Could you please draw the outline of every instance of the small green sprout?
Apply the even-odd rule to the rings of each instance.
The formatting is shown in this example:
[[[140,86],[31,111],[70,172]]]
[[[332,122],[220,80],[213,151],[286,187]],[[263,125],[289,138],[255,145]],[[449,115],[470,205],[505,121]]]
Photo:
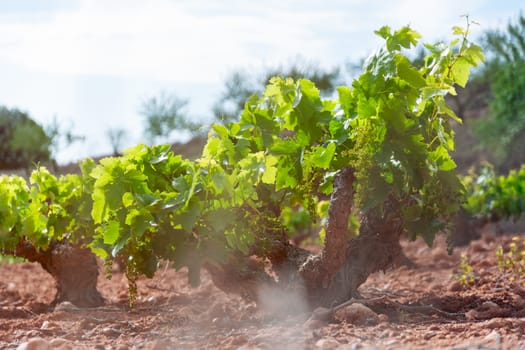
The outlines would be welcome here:
[[[466,287],[471,285],[475,283],[475,276],[474,274],[472,265],[469,264],[467,255],[465,253],[461,254],[461,261],[459,267],[459,272],[454,275],[454,279],[456,279],[460,284],[461,285]]]

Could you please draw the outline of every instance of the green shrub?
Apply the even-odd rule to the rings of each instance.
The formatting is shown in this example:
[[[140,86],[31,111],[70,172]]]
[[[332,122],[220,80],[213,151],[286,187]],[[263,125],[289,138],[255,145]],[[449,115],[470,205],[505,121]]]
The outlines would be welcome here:
[[[17,109],[9,109],[5,107],[0,107],[0,169],[8,169],[27,168],[31,167],[34,163],[48,161],[51,159],[51,149],[52,141],[45,131],[40,125],[30,118],[28,114]]]

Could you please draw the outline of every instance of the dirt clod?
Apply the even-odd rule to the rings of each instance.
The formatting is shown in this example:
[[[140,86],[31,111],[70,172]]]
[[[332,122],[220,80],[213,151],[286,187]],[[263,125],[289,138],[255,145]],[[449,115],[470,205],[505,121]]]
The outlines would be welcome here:
[[[336,311],[334,316],[338,321],[350,323],[355,325],[364,326],[376,325],[379,321],[379,317],[376,313],[366,306],[359,303],[355,303],[344,307]]]

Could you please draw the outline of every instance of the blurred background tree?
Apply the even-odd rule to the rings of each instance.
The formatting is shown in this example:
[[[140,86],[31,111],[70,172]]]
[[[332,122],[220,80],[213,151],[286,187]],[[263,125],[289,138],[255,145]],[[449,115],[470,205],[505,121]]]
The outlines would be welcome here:
[[[28,171],[37,164],[50,165],[53,170],[57,171],[56,155],[61,147],[67,147],[76,142],[83,141],[84,137],[73,133],[73,126],[65,127],[59,123],[56,117],[50,124],[44,127],[33,120],[28,113],[15,108],[10,109],[4,106],[0,106],[0,169],[7,170],[23,169]]]
[[[50,124],[45,127],[45,131],[46,135],[50,138],[51,142],[50,151],[51,149],[51,160],[55,168],[58,166],[55,161],[56,156],[61,148],[65,148],[77,142],[85,142],[85,137],[81,135],[77,134],[73,132],[74,127],[73,124],[66,126],[58,122],[58,118],[55,116]]]
[[[505,30],[490,30],[485,32],[482,40],[488,59],[486,64],[476,77],[478,81],[485,84],[489,87],[488,102],[488,109],[474,125],[474,132],[484,150],[492,155],[497,167],[500,172],[506,172],[510,169],[519,168],[521,164],[525,163],[525,17],[521,13],[515,21],[510,20]]]
[[[108,138],[112,148],[112,153],[115,157],[119,155],[122,148],[122,143],[127,134],[125,130],[121,128],[110,128],[112,129],[108,129],[106,134]]]
[[[22,168],[29,169],[35,164],[41,162],[49,162],[52,158],[52,147],[53,139],[46,132],[43,127],[34,121],[27,113],[15,108],[10,109],[0,105],[0,169],[18,169]]]
[[[170,94],[163,92],[157,96],[149,98],[142,103],[141,113],[144,117],[144,135],[150,144],[163,141],[166,142],[170,139],[174,131],[186,131],[192,134],[198,133],[201,126],[188,118],[185,109],[189,101],[180,98],[175,94]]]

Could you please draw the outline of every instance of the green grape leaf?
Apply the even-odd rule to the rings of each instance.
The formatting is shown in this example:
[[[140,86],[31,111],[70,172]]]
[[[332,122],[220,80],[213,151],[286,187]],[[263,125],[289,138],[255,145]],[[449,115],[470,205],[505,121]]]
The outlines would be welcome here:
[[[95,239],[86,246],[97,256],[101,259],[105,259],[109,256],[108,252],[110,248],[109,249],[109,245],[103,243],[102,239]]]
[[[102,226],[103,234],[103,240],[104,244],[108,244],[111,245],[115,243],[119,237],[120,233],[120,223],[117,221],[114,220],[110,221],[106,224]]]
[[[214,124],[212,127],[212,128],[222,139],[226,139],[229,138],[229,134],[228,130],[224,125],[218,124]]]
[[[100,189],[94,189],[92,196],[93,201],[92,216],[95,224],[98,224],[107,219],[108,217],[106,198],[104,191]]]
[[[316,167],[323,169],[328,169],[333,158],[335,153],[336,147],[336,143],[330,143],[325,147],[319,146],[313,148],[313,152],[310,158],[311,163]]]
[[[478,65],[485,61],[485,56],[483,52],[483,48],[475,44],[470,44],[464,52],[463,57],[469,61],[473,67]]]
[[[123,233],[118,241],[114,244],[112,249],[111,250],[111,255],[112,257],[116,257],[122,250],[131,238],[131,233],[130,235],[129,231]]]
[[[261,179],[262,182],[266,184],[274,184],[276,180],[277,171],[277,167],[278,159],[277,157],[270,155],[266,157],[265,158],[265,169]]]
[[[388,26],[384,26],[374,32],[382,38],[386,40],[387,39],[391,37],[391,28]]]
[[[415,69],[407,58],[403,56],[396,56],[397,65],[397,69],[399,77],[404,80],[410,84],[415,88],[419,89],[426,86],[426,81],[416,68]]]
[[[453,79],[459,86],[464,87],[466,86],[470,74],[470,70],[472,63],[468,59],[461,57],[452,65],[451,71],[451,75]]]
[[[280,140],[275,142],[270,149],[272,154],[279,155],[288,155],[297,154],[301,151],[301,147],[298,143],[291,139],[286,139],[284,140]]]
[[[134,201],[134,197],[132,193],[130,192],[125,192],[123,196],[122,197],[122,202],[124,206],[126,208],[132,205]]]
[[[277,173],[275,181],[276,191],[284,188],[295,188],[297,185],[301,176],[302,175],[298,173],[300,170],[296,162],[289,158],[284,158],[280,160],[277,169]]]
[[[187,232],[191,232],[197,223],[199,219],[201,213],[201,209],[199,205],[196,201],[190,201],[187,209],[175,215],[174,216],[174,222],[181,225],[182,229]]]
[[[152,229],[154,225],[152,216],[148,212],[135,209],[131,209],[127,214],[125,218],[125,224],[129,226],[132,234],[140,238],[146,231]]]

